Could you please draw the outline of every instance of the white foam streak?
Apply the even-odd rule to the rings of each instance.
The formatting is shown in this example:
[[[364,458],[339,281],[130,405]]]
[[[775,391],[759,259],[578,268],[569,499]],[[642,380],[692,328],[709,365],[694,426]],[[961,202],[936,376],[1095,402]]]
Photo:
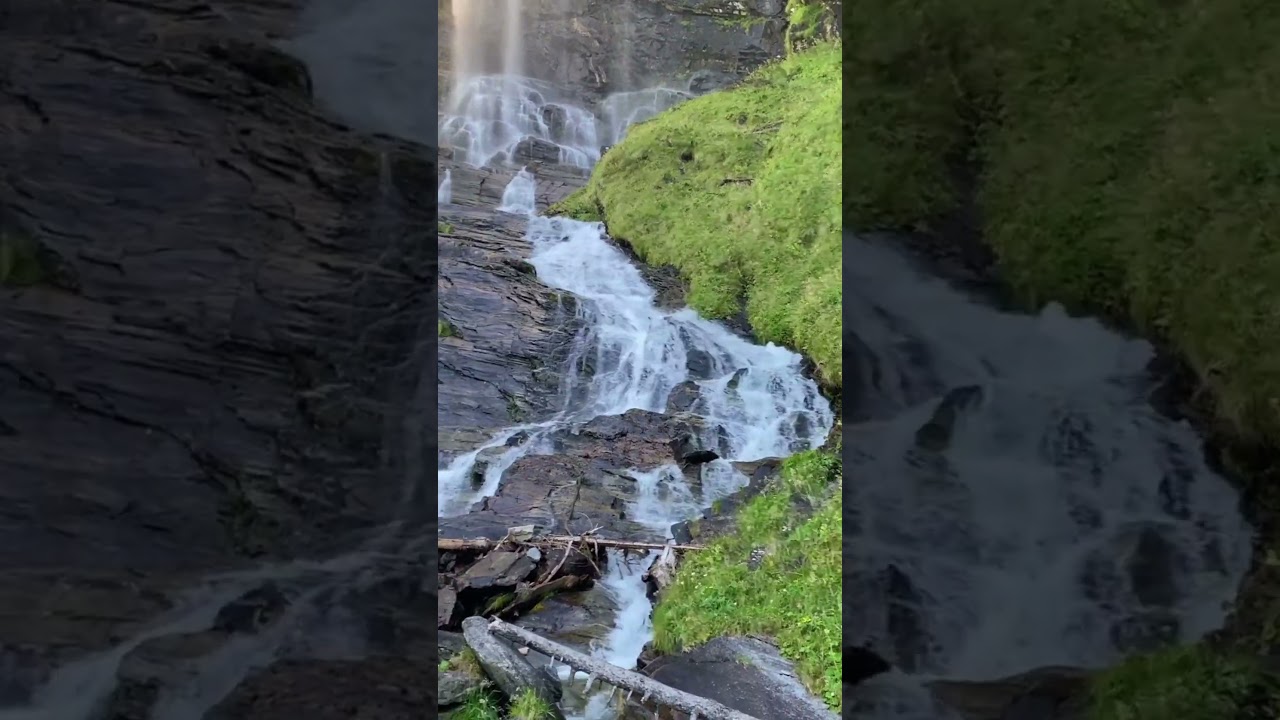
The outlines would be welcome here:
[[[452,180],[450,171],[446,169],[443,177],[438,188],[437,201],[439,205],[447,205],[451,203],[452,197]]]
[[[504,190],[498,210],[502,212],[525,215],[531,214],[535,211],[536,201],[536,185],[534,176],[524,167],[515,175]]]

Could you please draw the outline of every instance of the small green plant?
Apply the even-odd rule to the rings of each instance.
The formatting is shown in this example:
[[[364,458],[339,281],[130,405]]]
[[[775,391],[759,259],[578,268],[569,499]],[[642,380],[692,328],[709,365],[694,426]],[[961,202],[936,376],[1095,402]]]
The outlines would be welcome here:
[[[688,282],[687,303],[708,318],[730,318],[744,310],[757,337],[796,349],[814,359],[822,385],[834,390],[841,386],[842,348],[842,228],[841,45],[827,42],[762,67],[739,86],[692,99],[629,129],[627,136],[604,155],[587,186],[552,208],[552,212],[577,217],[602,216],[613,236],[627,240],[646,263],[676,267]]]
[[[491,599],[481,614],[486,616],[498,613],[507,608],[515,599],[514,593],[503,593]]]
[[[501,720],[501,708],[499,700],[492,691],[485,687],[481,687],[473,690],[458,710],[451,716],[456,720]]]
[[[1248,718],[1274,718],[1279,710],[1276,681],[1264,674],[1253,660],[1225,655],[1201,646],[1173,648],[1146,655],[1136,656],[1101,674],[1090,686],[1089,720],[1232,720]]]
[[[6,231],[0,231],[0,285],[25,286],[37,284],[45,278],[45,270],[40,261],[38,244],[31,238],[25,235]]]
[[[450,234],[454,232],[454,227],[452,224],[445,222],[438,222],[438,234]]]
[[[775,637],[783,655],[794,662],[804,683],[833,708],[841,706],[841,671],[842,493],[827,491],[841,482],[839,457],[811,450],[785,461],[780,484],[746,504],[737,517],[735,533],[715,539],[707,548],[686,556],[672,585],[663,596],[654,613],[654,644],[660,652],[674,652],[704,643],[714,637],[733,634],[761,634]],[[800,489],[823,499],[815,511],[806,518],[790,499]],[[769,549],[758,568],[752,571],[746,563],[754,548]]]
[[[440,319],[438,321],[438,337],[444,338],[447,337],[459,337],[459,333],[456,327],[446,320]]]
[[[510,720],[553,720],[555,714],[551,705],[535,691],[530,688],[526,688],[516,695],[509,708],[508,715]]]

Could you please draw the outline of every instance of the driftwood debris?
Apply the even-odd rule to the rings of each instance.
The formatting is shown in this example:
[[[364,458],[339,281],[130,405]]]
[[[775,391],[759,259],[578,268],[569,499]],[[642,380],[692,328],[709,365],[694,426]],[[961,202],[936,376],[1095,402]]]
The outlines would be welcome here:
[[[549,535],[522,540],[492,540],[484,538],[464,539],[438,538],[438,551],[443,552],[480,552],[492,550],[510,542],[522,545],[535,546],[560,546],[582,544],[602,548],[613,548],[627,550],[664,550],[669,548],[675,551],[694,551],[704,549],[697,545],[683,545],[609,539],[587,535],[581,536]]]
[[[642,694],[642,699],[679,710],[701,720],[758,720],[753,717],[732,709],[715,701],[678,690],[640,674],[583,654],[577,651],[500,620],[493,620],[489,625],[489,631],[495,635],[529,647],[615,687]]]
[[[661,554],[653,563],[641,579],[650,586],[650,597],[656,598],[674,581],[677,563],[677,556],[674,550],[675,546],[674,540],[664,547]]]
[[[497,613],[501,617],[515,617],[534,607],[543,600],[557,593],[575,590],[585,585],[591,578],[579,575],[565,575],[536,585],[527,583],[518,588],[514,599],[504,608]]]

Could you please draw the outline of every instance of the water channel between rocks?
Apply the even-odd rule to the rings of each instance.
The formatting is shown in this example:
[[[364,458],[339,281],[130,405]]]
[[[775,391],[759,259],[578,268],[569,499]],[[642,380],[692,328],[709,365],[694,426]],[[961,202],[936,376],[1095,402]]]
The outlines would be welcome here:
[[[731,463],[781,457],[822,445],[832,427],[833,413],[814,382],[804,375],[801,356],[781,347],[757,345],[687,309],[665,311],[655,306],[655,293],[624,253],[609,243],[600,224],[533,215],[535,180],[523,169],[510,181],[497,212],[528,214],[527,236],[533,248],[530,260],[540,280],[575,297],[577,332],[569,352],[571,368],[563,377],[560,408],[549,419],[509,427],[476,449],[443,460],[438,475],[441,518],[465,514],[474,505],[500,492],[505,471],[526,456],[555,453],[562,436],[576,434],[595,420],[639,411],[671,415],[672,394],[688,397],[677,417],[700,438],[699,447],[715,451],[717,460],[683,469],[670,454],[658,465],[652,456],[630,457],[621,443],[610,462],[626,467],[625,476],[610,489],[626,504],[625,521],[600,528],[601,535],[653,540],[668,538],[672,524],[688,519],[747,484],[748,478]],[[630,558],[612,551],[600,587],[617,610],[611,629],[593,652],[623,667],[633,667],[650,634],[650,605],[640,578],[653,556]],[[590,720],[607,716],[606,695],[597,692],[579,712]]]

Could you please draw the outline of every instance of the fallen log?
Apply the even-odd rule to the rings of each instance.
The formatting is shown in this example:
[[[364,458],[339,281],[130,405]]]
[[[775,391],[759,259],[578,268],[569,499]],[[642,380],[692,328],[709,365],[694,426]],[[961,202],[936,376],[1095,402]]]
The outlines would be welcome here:
[[[510,540],[492,540],[485,538],[462,539],[446,538],[438,538],[438,551],[443,552],[479,552],[491,550],[508,543],[533,546],[563,546],[567,544],[587,544],[598,547],[631,550],[662,550],[670,548],[676,551],[694,551],[704,549],[701,545],[683,545],[599,538],[590,535],[576,536],[552,535],[516,541]]]
[[[674,580],[677,562],[677,556],[673,549],[674,545],[673,541],[663,549],[661,554],[642,577],[642,581],[646,582],[650,589],[649,595],[651,599],[657,598]]]
[[[732,709],[715,701],[678,690],[640,674],[583,654],[577,651],[495,618],[489,625],[489,631],[495,635],[529,647],[613,686],[642,694],[643,699],[687,713],[693,718],[705,720],[758,720],[753,717]]]
[[[519,588],[513,601],[497,614],[501,617],[514,617],[535,606],[540,602],[556,593],[574,590],[585,584],[590,578],[576,575],[568,575],[536,585],[529,585]]]

